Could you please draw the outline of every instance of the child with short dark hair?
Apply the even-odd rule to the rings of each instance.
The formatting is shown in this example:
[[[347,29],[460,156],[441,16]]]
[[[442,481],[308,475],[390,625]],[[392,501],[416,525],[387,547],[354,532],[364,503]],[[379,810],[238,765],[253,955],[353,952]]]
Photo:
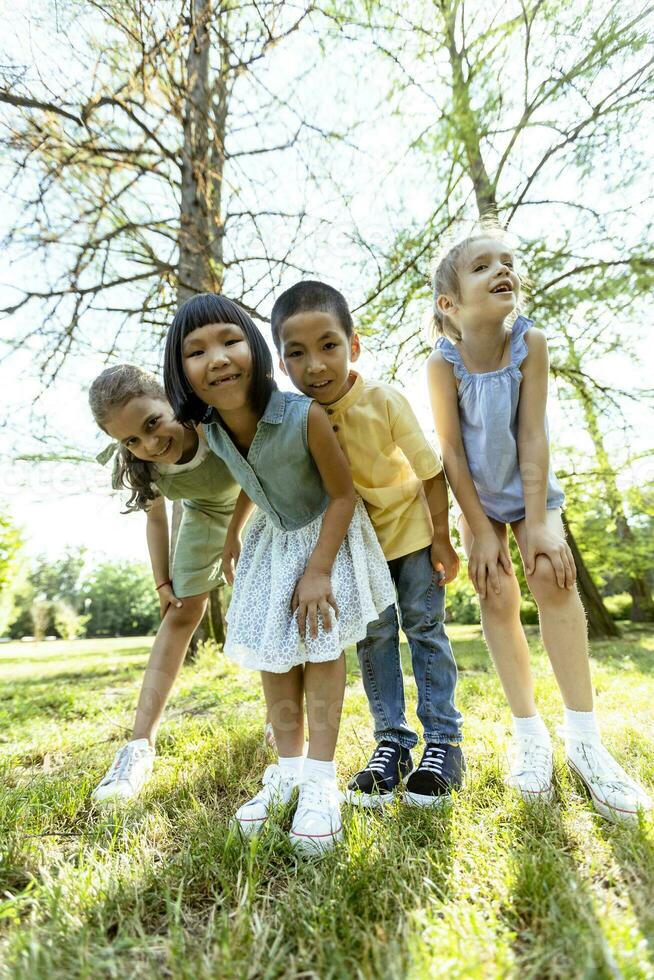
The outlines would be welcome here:
[[[406,777],[405,801],[422,806],[438,805],[461,785],[465,765],[461,748],[461,719],[453,701],[458,673],[444,626],[444,584],[454,579],[460,565],[449,536],[446,486],[440,460],[426,439],[405,397],[389,385],[366,381],[349,367],[359,357],[360,345],[345,298],[334,288],[317,280],[298,283],[282,294],[274,305],[271,318],[273,338],[281,359],[281,367],[301,392],[317,400],[324,407],[350,463],[355,488],[364,500],[394,581],[402,626],[409,643],[418,693],[418,716],[422,724],[426,745],[421,762],[414,771],[410,751],[419,740],[406,721],[396,604],[392,604],[369,626],[366,637],[356,645],[363,681],[375,727],[376,748],[365,768],[353,776],[348,787],[348,800],[360,806],[381,806],[393,799],[402,780]]]

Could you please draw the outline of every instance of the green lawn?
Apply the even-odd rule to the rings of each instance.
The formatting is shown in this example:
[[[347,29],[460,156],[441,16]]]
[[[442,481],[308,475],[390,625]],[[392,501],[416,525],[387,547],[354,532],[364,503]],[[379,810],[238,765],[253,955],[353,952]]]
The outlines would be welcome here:
[[[257,675],[232,668],[220,655],[206,650],[196,666],[185,668],[160,735],[155,777],[142,801],[120,812],[94,811],[88,797],[129,726],[148,645],[147,639],[0,645],[0,977],[41,978],[107,977],[244,978],[460,977],[573,978],[654,977],[654,819],[620,828],[601,821],[567,770],[557,741],[556,803],[529,809],[506,789],[503,781],[510,717],[477,627],[450,628],[461,672],[459,704],[465,715],[468,776],[464,790],[445,812],[423,812],[398,803],[382,814],[347,811],[345,844],[321,861],[296,859],[287,843],[288,813],[260,840],[245,845],[228,830],[229,816],[254,790],[269,758],[261,743],[263,708]],[[626,766],[654,792],[654,634],[631,627],[620,641],[593,644],[594,678],[606,742]],[[364,762],[373,743],[354,655],[350,655],[345,717],[337,756],[341,781]],[[553,731],[560,717],[560,702],[535,631],[530,631],[541,709]],[[408,675],[408,696],[414,706],[415,688]]]

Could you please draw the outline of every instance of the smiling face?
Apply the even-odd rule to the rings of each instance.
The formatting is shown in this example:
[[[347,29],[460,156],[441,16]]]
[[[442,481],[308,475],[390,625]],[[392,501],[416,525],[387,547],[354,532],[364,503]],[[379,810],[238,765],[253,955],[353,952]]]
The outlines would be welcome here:
[[[193,429],[189,429],[175,420],[171,407],[167,401],[147,396],[139,396],[131,399],[123,405],[113,410],[103,427],[110,436],[124,446],[137,458],[148,462],[174,464],[182,458],[197,438]]]
[[[240,325],[229,323],[211,323],[189,332],[183,340],[182,357],[184,372],[188,381],[197,397],[220,412],[238,410],[248,405],[253,369],[251,350],[244,332]]]
[[[354,333],[349,339],[339,321],[334,315],[320,311],[306,311],[295,314],[284,322],[280,331],[280,365],[298,390],[325,405],[337,401],[351,388],[353,382],[349,376],[349,363],[358,359],[360,351],[358,336]]]
[[[491,238],[480,238],[472,241],[469,248],[465,249],[457,263],[457,270],[459,285],[459,297],[442,294],[438,299],[439,309],[460,326],[482,322],[502,322],[515,309],[520,293],[520,280],[514,269],[513,254],[505,243]]]

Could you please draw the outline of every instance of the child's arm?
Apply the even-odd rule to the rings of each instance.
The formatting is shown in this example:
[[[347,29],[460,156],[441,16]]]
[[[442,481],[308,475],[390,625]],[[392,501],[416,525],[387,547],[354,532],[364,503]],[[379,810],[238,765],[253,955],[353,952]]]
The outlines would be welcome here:
[[[146,537],[151,564],[156,586],[160,586],[157,591],[162,619],[170,603],[180,608],[183,604],[174,594],[169,574],[169,544],[168,523],[164,496],[158,496],[152,502],[146,513]]]
[[[446,585],[453,581],[457,576],[460,564],[458,554],[451,544],[448,517],[448,497],[444,471],[442,471],[430,479],[423,481],[423,487],[428,504],[434,530],[431,548],[431,559],[434,570],[439,573],[440,585]]]
[[[331,606],[338,616],[338,608],[331,586],[331,572],[335,558],[346,534],[354,512],[356,499],[351,473],[347,460],[339,445],[326,413],[316,402],[310,406],[308,417],[308,446],[329,498],[329,503],[325,511],[318,540],[308,562],[304,573],[298,582],[292,598],[292,610],[297,609],[300,634],[304,637],[308,617],[311,635],[314,639],[318,633],[318,612],[320,612],[324,629],[329,631],[331,627]]]
[[[525,501],[525,521],[527,544],[525,567],[527,574],[533,574],[537,557],[540,553],[549,559],[553,567],[559,587],[572,589],[576,578],[576,570],[572,554],[564,538],[546,527],[546,510],[549,464],[549,447],[545,425],[549,364],[546,339],[540,330],[531,328],[526,335],[528,354],[521,368],[523,374],[518,412],[518,454]]]
[[[444,468],[451,488],[471,529],[474,539],[468,560],[469,576],[475,589],[482,598],[486,596],[487,582],[496,593],[500,593],[500,582],[497,567],[500,563],[507,574],[513,574],[513,569],[507,545],[500,542],[483,510],[470,472],[460,429],[456,383],[450,365],[436,352],[432,352],[427,363],[429,392],[434,420],[442,451]]]
[[[241,532],[254,507],[254,505],[242,489],[236,502],[234,510],[226,535],[222,556],[222,572],[228,584],[233,585],[236,565],[240,556],[241,548]]]
[[[431,552],[432,566],[438,574],[440,584],[444,585],[452,581],[458,573],[459,559],[450,539],[448,516],[448,498],[445,477],[441,464],[433,448],[429,443],[408,401],[398,392],[393,390],[393,405],[389,407],[391,411],[391,435],[394,442],[402,452],[417,478],[421,480],[431,517],[433,529]]]

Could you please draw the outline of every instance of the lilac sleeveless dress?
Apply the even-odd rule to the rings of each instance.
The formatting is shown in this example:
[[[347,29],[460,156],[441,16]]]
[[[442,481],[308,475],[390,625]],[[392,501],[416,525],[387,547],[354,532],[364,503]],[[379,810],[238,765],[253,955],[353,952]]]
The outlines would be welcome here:
[[[522,375],[520,367],[528,352],[525,336],[534,321],[519,315],[513,324],[510,342],[510,364],[496,371],[481,373],[470,373],[465,366],[458,347],[445,337],[440,337],[435,345],[444,359],[453,364],[454,374],[459,381],[458,396],[461,431],[468,464],[483,509],[488,517],[502,523],[511,523],[525,518],[525,506],[522,482],[518,462],[517,432],[518,428],[518,408]],[[547,510],[561,508],[564,502],[564,494],[550,466],[548,475]]]

